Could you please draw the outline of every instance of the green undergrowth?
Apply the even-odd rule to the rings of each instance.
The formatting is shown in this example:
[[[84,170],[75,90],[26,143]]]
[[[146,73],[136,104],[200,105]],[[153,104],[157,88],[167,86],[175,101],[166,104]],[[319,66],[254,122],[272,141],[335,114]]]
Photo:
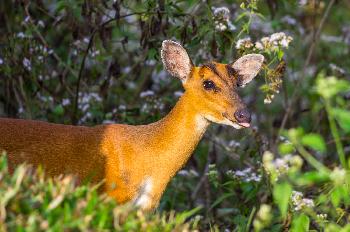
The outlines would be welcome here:
[[[144,213],[135,209],[128,205],[117,206],[115,201],[103,194],[100,194],[96,191],[98,186],[86,185],[77,186],[73,177],[69,176],[64,177],[50,178],[45,178],[44,173],[40,170],[35,170],[29,166],[23,165],[19,166],[12,175],[8,172],[6,155],[0,155],[0,231],[94,231],[194,231],[198,224],[198,220],[188,218],[197,210],[188,211],[181,213],[170,212],[164,213]]]

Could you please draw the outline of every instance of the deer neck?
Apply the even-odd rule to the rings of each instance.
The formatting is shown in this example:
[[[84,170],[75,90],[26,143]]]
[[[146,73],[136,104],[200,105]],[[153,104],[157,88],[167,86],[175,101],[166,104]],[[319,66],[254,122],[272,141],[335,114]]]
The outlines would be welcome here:
[[[151,125],[157,128],[152,139],[156,144],[157,149],[153,149],[158,152],[154,156],[154,162],[159,164],[162,171],[171,178],[185,163],[189,158],[204,134],[209,124],[209,121],[197,111],[193,100],[190,95],[185,93],[179,100],[169,114],[159,121]]]

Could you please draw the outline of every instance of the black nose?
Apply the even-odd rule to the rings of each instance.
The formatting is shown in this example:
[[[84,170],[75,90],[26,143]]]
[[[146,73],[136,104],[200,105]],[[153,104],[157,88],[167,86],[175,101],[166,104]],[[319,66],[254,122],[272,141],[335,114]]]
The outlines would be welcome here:
[[[234,118],[235,117],[238,123],[250,123],[251,121],[251,115],[247,109],[239,109],[241,110],[237,110],[234,114]]]

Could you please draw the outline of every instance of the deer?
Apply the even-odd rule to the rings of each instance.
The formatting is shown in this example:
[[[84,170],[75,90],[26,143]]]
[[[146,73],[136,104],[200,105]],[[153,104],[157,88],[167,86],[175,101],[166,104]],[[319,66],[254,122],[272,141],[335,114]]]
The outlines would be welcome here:
[[[259,73],[264,61],[264,56],[260,54],[248,54],[241,57],[232,63],[226,64],[213,61],[195,67],[183,45],[171,40],[163,40],[161,51],[161,59],[165,68],[171,75],[181,80],[184,92],[170,112],[159,121],[146,125],[104,124],[91,127],[56,124],[41,121],[18,119],[0,118],[0,151],[6,151],[10,173],[14,170],[17,165],[24,163],[42,167],[48,176],[73,175],[82,181],[86,180],[96,183],[103,182],[102,191],[121,204],[129,202],[142,210],[148,211],[156,208],[167,185],[174,176],[185,164],[192,154],[210,124],[215,123],[226,125],[239,129],[250,127],[251,115],[246,106],[239,96],[237,91],[239,87],[243,87],[248,83]]]

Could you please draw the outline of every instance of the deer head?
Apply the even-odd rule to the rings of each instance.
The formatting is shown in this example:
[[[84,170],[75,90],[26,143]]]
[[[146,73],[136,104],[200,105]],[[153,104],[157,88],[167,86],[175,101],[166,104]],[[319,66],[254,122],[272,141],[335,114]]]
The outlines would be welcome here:
[[[190,96],[192,107],[200,114],[209,121],[232,126],[237,129],[250,126],[251,119],[251,115],[242,101],[237,92],[239,87],[243,87],[253,79],[258,73],[264,61],[264,56],[257,54],[251,54],[245,55],[230,64],[225,64],[214,62],[210,62],[198,67],[194,66],[185,49],[179,43],[165,39],[162,44],[161,57],[166,70],[173,76],[179,78],[182,82],[186,95]]]

